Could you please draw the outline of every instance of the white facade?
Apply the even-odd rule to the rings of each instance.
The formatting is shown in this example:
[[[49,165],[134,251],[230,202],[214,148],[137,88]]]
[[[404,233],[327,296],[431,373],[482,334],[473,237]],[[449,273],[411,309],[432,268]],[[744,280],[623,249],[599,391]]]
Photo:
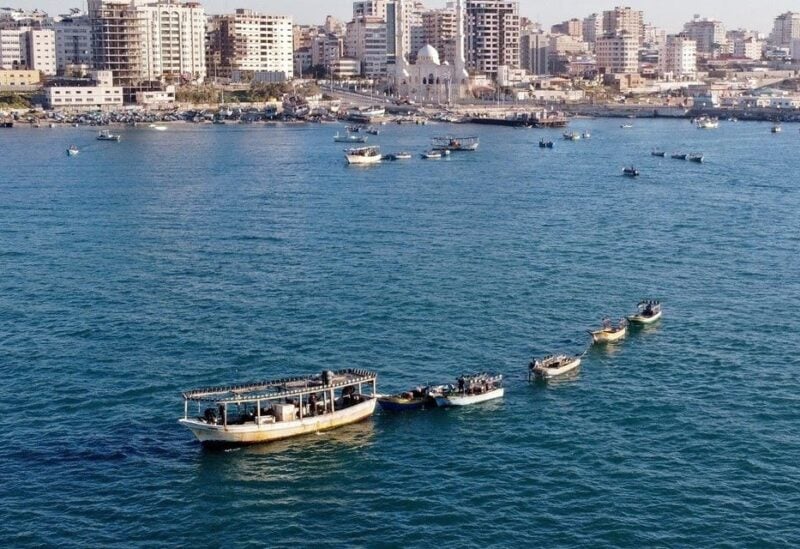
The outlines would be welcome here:
[[[13,69],[23,69],[28,68],[27,33],[27,29],[0,29],[0,69],[10,70]]]
[[[695,41],[685,36],[679,35],[668,35],[660,56],[660,68],[662,75],[677,79],[689,79],[694,80],[697,76],[697,47]]]
[[[28,67],[33,70],[39,70],[45,75],[52,76],[56,74],[56,56],[55,33],[52,29],[34,29],[27,32],[28,63]]]
[[[346,56],[360,60],[361,66],[361,74],[366,77],[375,78],[386,75],[387,65],[387,25],[384,18],[372,16],[364,16],[355,19],[347,24],[346,45]]]
[[[787,12],[780,15],[775,19],[772,32],[769,40],[772,45],[780,47],[788,47],[792,45],[793,40],[800,39],[800,13],[796,12]]]
[[[747,37],[749,38],[739,39],[733,41],[733,54],[735,57],[753,60],[758,60],[762,59],[763,53],[763,42],[754,37]]]
[[[625,32],[615,35],[608,35],[598,38],[596,45],[596,62],[598,71],[603,74],[638,74],[638,61],[639,41],[638,36]]]
[[[45,103],[50,108],[80,110],[89,110],[99,108],[116,108],[123,105],[123,92],[122,87],[113,86],[111,71],[98,71],[93,73],[94,85],[88,86],[53,86],[45,89]]]
[[[612,10],[604,11],[603,16],[602,30],[604,35],[613,34],[619,34],[625,32],[636,37],[640,45],[644,37],[643,32],[644,28],[643,17],[643,12],[629,7],[616,7]]]
[[[231,69],[244,71],[284,72],[286,80],[294,76],[293,57],[293,25],[291,16],[260,14],[246,9],[237,9],[235,15],[229,16],[229,33],[227,37],[233,50],[230,62]]]
[[[56,66],[58,74],[64,74],[68,66],[75,65],[92,66],[93,62],[91,38],[92,34],[91,25],[88,16],[76,16],[62,19],[54,25],[56,46]]]
[[[202,82],[206,76],[205,51],[205,27],[206,19],[204,9],[199,4],[159,3],[143,6],[139,8],[146,17],[144,43],[147,50],[146,76],[147,80],[170,81]]]
[[[723,50],[726,48],[727,38],[725,27],[720,21],[707,19],[695,19],[685,24],[683,34],[696,41],[698,54],[707,57],[711,57],[718,48]]]

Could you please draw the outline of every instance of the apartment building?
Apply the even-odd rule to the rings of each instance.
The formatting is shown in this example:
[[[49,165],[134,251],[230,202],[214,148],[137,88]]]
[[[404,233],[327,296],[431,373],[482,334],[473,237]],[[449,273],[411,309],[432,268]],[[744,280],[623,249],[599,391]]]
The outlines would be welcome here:
[[[786,12],[776,17],[774,21],[773,28],[769,38],[770,44],[777,47],[791,47],[793,40],[800,39],[800,12]]]
[[[359,60],[361,67],[361,75],[372,78],[382,77],[387,74],[388,49],[387,30],[387,24],[385,19],[375,16],[359,16],[347,24],[347,28],[345,44],[345,51],[347,57]]]
[[[58,75],[65,75],[68,67],[73,66],[91,67],[93,63],[92,46],[92,27],[88,15],[78,14],[64,17],[54,25],[56,50],[56,67]]]
[[[643,12],[629,7],[616,7],[612,10],[603,11],[602,22],[602,30],[604,35],[610,35],[619,34],[625,32],[637,38],[640,45],[644,38],[644,23]]]
[[[549,74],[549,65],[548,61],[549,57],[550,49],[549,45],[550,39],[549,35],[540,31],[534,31],[530,32],[524,32],[520,37],[520,62],[521,68],[534,75],[544,75]]]
[[[597,68],[600,73],[605,75],[620,74],[638,74],[638,63],[639,41],[638,36],[626,31],[615,34],[609,34],[596,39],[596,58]]]
[[[56,50],[55,31],[51,29],[32,29],[26,32],[27,60],[29,69],[36,70],[47,76],[52,76],[56,75]]]
[[[697,46],[694,40],[678,33],[677,35],[667,35],[660,57],[660,71],[662,75],[678,80],[683,79],[687,79],[694,80],[697,76]]]
[[[457,23],[457,16],[455,8],[446,8],[426,11],[422,16],[423,34],[425,44],[429,44],[437,50],[444,61],[453,64],[455,60],[456,51]]]
[[[714,57],[717,52],[726,50],[727,44],[727,40],[725,26],[718,20],[696,18],[684,25],[684,34],[689,38],[695,40],[697,44],[697,51],[699,56],[709,58]]]
[[[466,52],[467,68],[472,72],[496,77],[499,66],[507,66],[511,68],[520,68],[520,18],[518,12],[519,3],[515,0],[466,0]]]

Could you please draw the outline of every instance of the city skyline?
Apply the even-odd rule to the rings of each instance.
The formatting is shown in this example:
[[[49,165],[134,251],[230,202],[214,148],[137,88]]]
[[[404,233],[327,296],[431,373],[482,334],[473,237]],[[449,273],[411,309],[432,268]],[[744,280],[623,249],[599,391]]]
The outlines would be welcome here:
[[[596,0],[574,0],[569,2],[541,4],[535,0],[520,0],[520,15],[541,23],[546,30],[552,25],[571,18],[582,18],[594,12],[601,12],[617,6],[628,6],[645,11],[645,20],[671,32],[677,32],[695,15],[722,20],[728,29],[745,28],[766,33],[770,31],[774,18],[780,13],[800,9],[796,2],[789,0],[761,0],[756,14],[752,13],[753,3],[740,1],[708,0],[700,8],[695,1],[677,0],[668,4],[652,0],[644,0],[625,2],[600,2]],[[205,0],[201,2],[208,14],[229,13],[238,8],[250,8],[264,13],[290,15],[297,24],[319,24],[329,14],[346,21],[352,16],[352,0]],[[28,9],[41,9],[53,15],[66,12],[72,7],[86,8],[85,0],[78,2],[58,0],[25,0],[13,3],[9,7]],[[447,0],[430,0],[423,3],[431,8],[443,7]]]

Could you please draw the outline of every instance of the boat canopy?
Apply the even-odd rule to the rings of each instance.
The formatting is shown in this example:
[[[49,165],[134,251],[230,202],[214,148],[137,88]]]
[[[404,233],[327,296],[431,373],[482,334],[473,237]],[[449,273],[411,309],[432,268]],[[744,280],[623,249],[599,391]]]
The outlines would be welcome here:
[[[377,373],[359,369],[344,369],[336,371],[324,371],[320,374],[224,386],[193,389],[182,393],[184,400],[197,402],[240,403],[246,401],[254,401],[276,399],[307,394],[349,386],[375,382],[377,378]]]

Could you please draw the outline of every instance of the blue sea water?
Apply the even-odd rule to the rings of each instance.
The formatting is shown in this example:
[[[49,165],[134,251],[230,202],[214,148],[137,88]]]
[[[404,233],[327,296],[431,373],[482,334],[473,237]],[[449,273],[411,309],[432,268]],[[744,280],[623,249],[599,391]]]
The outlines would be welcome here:
[[[462,126],[388,127],[375,141],[387,151],[422,151],[437,132],[477,133],[481,150],[440,161],[413,160],[360,169],[343,166],[342,145],[331,143],[336,126],[171,126],[167,132],[127,129],[120,144],[95,142],[91,128],[19,129],[0,132],[0,433],[0,540],[3,546],[151,547],[446,546],[778,547],[800,545],[800,332],[798,131],[771,136],[768,123],[729,123],[714,131],[698,131],[685,121],[637,121],[630,131],[609,120],[578,120],[572,128],[592,130],[593,139],[568,144],[557,132]],[[374,368],[383,393],[426,382],[447,382],[462,372],[489,370],[507,375],[505,399],[467,409],[388,415],[326,434],[223,452],[204,451],[180,425],[181,389],[342,367]],[[665,318],[657,327],[637,332],[621,345],[589,351],[576,378],[547,384],[527,384],[524,371],[532,355],[585,349],[589,330],[606,315],[619,317],[650,296],[665,302]],[[707,154],[704,165],[650,157],[653,147]],[[621,168],[635,163],[643,175],[635,181],[621,177]],[[553,151],[538,149],[540,137],[557,140]],[[63,153],[71,142],[83,147],[76,158]]]

